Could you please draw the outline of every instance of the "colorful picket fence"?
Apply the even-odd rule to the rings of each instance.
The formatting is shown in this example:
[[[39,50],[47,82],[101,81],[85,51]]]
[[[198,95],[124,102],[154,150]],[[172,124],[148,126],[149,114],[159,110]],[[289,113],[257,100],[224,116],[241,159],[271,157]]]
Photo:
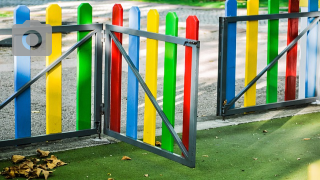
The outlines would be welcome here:
[[[300,99],[304,98],[315,97],[316,93],[317,62],[318,34],[318,27],[314,26],[307,34],[304,39],[302,38],[300,42],[301,53],[300,57],[299,80],[299,97]],[[246,36],[246,50],[245,73],[245,87],[257,76],[257,60],[258,38],[258,21],[247,21]],[[228,103],[235,98],[236,48],[236,23],[229,23],[228,27],[227,68],[226,99]],[[289,50],[286,56],[285,99],[285,101],[296,100],[296,81],[298,54],[296,43],[293,48]],[[268,33],[267,56],[267,64],[271,63],[278,55],[279,39],[279,20],[268,20]],[[278,64],[276,63],[272,68],[267,71],[266,104],[272,103],[276,103],[278,98],[277,87],[278,89]],[[287,42],[288,46],[298,35],[299,27],[299,18],[289,18],[288,21]],[[244,107],[255,106],[256,104],[256,83],[245,92],[244,101]],[[301,0],[302,11],[318,11],[318,0]],[[237,0],[227,0],[225,8],[227,17],[233,16],[237,16]],[[247,0],[247,15],[259,15],[259,0]],[[279,14],[279,0],[268,0],[268,14]],[[300,8],[299,5],[299,0],[289,0],[288,13],[298,13]],[[302,18],[300,29],[302,30],[315,18]],[[231,108],[235,108],[233,104]]]
[[[77,56],[78,60],[77,69],[77,81],[76,130],[83,130],[91,128],[91,96],[92,42],[91,39],[77,49]],[[46,76],[46,134],[62,133],[62,66],[60,62],[56,67],[48,72]],[[166,42],[165,45],[164,74],[163,101],[163,110],[173,127],[175,123],[176,70],[177,66],[177,44]],[[122,63],[122,55],[113,40],[111,46],[111,61],[110,124],[110,130],[120,133],[121,125],[121,85]],[[126,136],[136,140],[137,139],[138,113],[138,81],[129,66],[128,74]],[[15,102],[16,138],[20,138],[31,137],[31,127],[30,88],[21,95],[17,97]],[[185,46],[185,64],[183,118],[183,126],[182,141],[188,151],[189,144],[190,100],[192,54],[192,47]],[[155,98],[157,97],[158,42],[158,40],[148,38],[146,50],[146,83]],[[156,110],[146,94],[145,97],[144,123],[143,142],[155,146],[156,114]],[[23,85],[30,80],[30,57],[23,57],[15,56],[15,90],[17,91]],[[52,26],[61,26],[62,22],[62,11],[58,4],[53,4],[48,6],[46,16],[46,23]],[[128,53],[136,68],[139,70],[140,36],[129,35],[129,48]],[[46,57],[46,67],[61,55],[62,38],[61,33],[53,33],[52,38],[52,54]],[[166,24],[165,35],[178,37],[178,15],[174,12],[169,12],[166,16]],[[199,22],[196,16],[189,16],[186,21],[186,39],[198,40]],[[92,6],[88,3],[82,3],[78,8],[78,24],[92,24]],[[152,9],[148,12],[147,19],[147,32],[159,33],[159,14],[157,10]],[[173,153],[174,139],[167,127],[163,123],[162,130],[162,148]],[[139,8],[134,6],[129,10],[129,28],[133,29],[140,30],[140,12]],[[21,24],[30,19],[30,10],[25,6],[18,6],[15,11],[14,19],[16,24]],[[112,14],[112,25],[123,26],[123,9],[121,4],[114,4]],[[81,31],[77,35],[78,42],[89,33]],[[115,35],[122,44],[122,34],[115,32]]]
[[[91,74],[92,52],[91,54],[92,42],[90,40],[78,48],[77,92],[77,130],[90,129],[91,127]],[[62,133],[62,128],[62,67],[61,62],[57,66],[46,74],[46,134]],[[25,91],[15,99],[15,138],[20,138],[31,137],[31,99],[30,88],[26,91]],[[30,56],[14,56],[15,90],[16,92],[26,83],[30,80]],[[52,26],[61,26],[62,22],[62,15],[60,6],[56,4],[50,4],[46,10],[46,23]],[[46,66],[49,66],[53,62],[61,55],[62,43],[62,37],[61,33],[52,33],[52,54],[46,57]],[[78,8],[78,24],[92,24],[92,8],[90,4],[86,3],[82,3]],[[26,20],[30,20],[30,10],[25,6],[18,6],[14,12],[14,24],[23,24]],[[78,32],[78,40],[79,40],[89,33],[87,32]]]

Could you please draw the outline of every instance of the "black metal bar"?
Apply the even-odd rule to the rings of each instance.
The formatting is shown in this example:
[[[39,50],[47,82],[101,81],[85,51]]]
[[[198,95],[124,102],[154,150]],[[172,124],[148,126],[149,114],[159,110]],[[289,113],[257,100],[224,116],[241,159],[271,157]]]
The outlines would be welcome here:
[[[104,118],[104,133],[105,135],[108,129],[109,129],[110,117],[110,82],[111,64],[111,38],[109,34],[108,33],[104,33],[105,37],[105,70],[104,89],[104,105],[105,103],[104,110],[105,111]]]
[[[231,115],[238,114],[246,112],[250,112],[263,111],[265,110],[278,108],[288,106],[300,105],[314,102],[319,99],[318,97],[314,97],[312,98],[300,99],[289,101],[280,102],[276,103],[265,104],[263,105],[253,106],[241,108],[234,109],[230,109],[227,111],[226,111],[225,115]]]
[[[221,110],[222,116],[225,112],[224,105],[226,97],[226,93],[227,69],[227,51],[228,33],[228,23],[227,21],[223,21],[223,29],[222,33],[223,38],[222,43],[221,47],[222,45],[221,69],[221,74],[220,72],[221,77],[220,81],[221,83],[220,90],[221,88],[220,101]]]
[[[250,87],[256,83],[256,81],[260,79],[263,75],[266,72],[273,67],[284,54],[291,49],[306,32],[316,25],[320,18],[320,17],[318,17],[314,19],[311,24],[306,27],[288,46],[270,63],[252,80],[249,84],[236,95],[236,97],[231,100],[230,103],[226,104],[224,108],[225,112],[226,111],[242,96]]]
[[[225,20],[226,21],[230,23],[230,22],[247,21],[267,20],[280,19],[289,18],[293,18],[310,17],[315,17],[320,16],[320,12],[316,11],[318,12],[311,12],[293,13],[275,14],[254,15],[248,16],[237,16],[227,17],[223,17]]]
[[[56,26],[52,26],[52,31],[53,33],[57,32],[66,33],[77,31],[92,31],[96,29],[102,29],[103,25],[104,24],[85,24],[81,25],[68,25]],[[10,28],[8,29],[0,29],[0,35],[12,35],[12,29]],[[27,27],[26,30],[29,30]]]
[[[189,156],[188,160],[193,164],[193,167],[195,167],[196,155],[196,144],[197,124],[197,116],[198,96],[198,86],[199,66],[199,47],[192,47],[192,58],[191,83],[190,104],[190,110],[189,131]]]
[[[53,68],[59,63],[72,52],[78,47],[81,45],[93,36],[96,32],[97,31],[92,31],[82,39],[75,44],[68,50],[56,60],[40,72],[31,80],[23,86],[21,88],[8,98],[2,103],[0,105],[0,110],[4,107],[15,98],[28,88],[41,77],[44,75]]]
[[[222,53],[223,31],[223,25],[224,27],[223,21],[224,21],[223,17],[219,17],[219,34],[218,51],[218,71],[217,88],[217,102],[216,115],[218,116],[222,114],[221,109],[222,105],[221,98],[222,93],[221,92],[221,77],[222,77],[221,73],[222,69],[221,70],[222,62]]]
[[[98,131],[100,135],[101,129],[101,120],[102,112],[101,114],[102,94],[102,61],[103,63],[102,57],[103,53],[102,36],[102,29],[97,29],[97,32],[95,36],[95,52],[94,71],[94,123],[95,121],[94,126]],[[101,28],[103,27],[102,25]]]
[[[107,29],[107,33],[109,34],[121,53],[127,62],[129,66],[135,75],[139,82],[142,87],[152,103],[158,113],[167,127],[171,134],[174,138],[175,141],[187,159],[189,157],[188,152],[182,142],[180,138],[174,130],[172,126],[164,113],[161,108],[152,94],[150,90],[146,84],[143,80],[138,71],[131,60],[131,59],[126,52],[117,38],[113,33]]]
[[[16,139],[1,141],[0,142],[0,147],[13,146],[17,145],[21,145],[33,143],[49,141],[57,140],[75,137],[88,136],[92,135],[97,134],[97,133],[96,129],[92,129],[88,130],[83,130],[71,132],[67,132],[63,133],[53,134],[38,136],[26,138]]]
[[[154,33],[146,31],[132,29],[124,27],[119,26],[115,26],[106,24],[106,29],[107,29],[114,32],[118,32],[122,33],[127,34],[144,37],[152,39],[154,39],[162,41],[169,42],[186,46],[190,46],[199,44],[199,41],[179,37],[169,36],[162,34]]]
[[[156,154],[167,158],[176,162],[180,163],[189,167],[194,167],[193,163],[182,157],[178,155],[162,149],[158,147],[152,146],[141,141],[133,139],[130,138],[113,131],[109,130],[106,130],[106,134],[119,140],[143,149]]]

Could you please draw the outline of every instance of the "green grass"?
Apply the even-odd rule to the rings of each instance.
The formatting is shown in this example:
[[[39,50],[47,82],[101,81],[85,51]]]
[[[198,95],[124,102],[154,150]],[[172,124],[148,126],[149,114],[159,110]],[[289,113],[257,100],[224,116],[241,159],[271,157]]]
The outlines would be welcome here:
[[[160,3],[171,4],[176,4],[183,5],[196,6],[212,8],[225,8],[225,1],[223,0],[133,0],[131,1],[150,2]],[[246,8],[247,4],[247,1],[245,0],[238,0],[238,8]],[[259,3],[261,8],[266,8],[268,5],[268,0],[260,0]],[[288,5],[288,0],[280,0],[280,7],[287,7]]]
[[[196,168],[190,168],[122,142],[115,144],[85,148],[56,153],[53,153],[69,165],[57,168],[48,180],[59,180],[63,179],[74,180],[91,179],[93,180],[113,178],[116,180],[146,179],[143,174],[149,174],[148,179],[179,179],[183,180],[188,179],[218,179],[216,180],[227,179],[231,180],[238,179],[282,179],[280,180],[291,179],[302,180],[307,178],[307,171],[308,165],[320,159],[320,153],[319,149],[320,143],[320,113],[303,115],[266,121],[223,127],[207,130],[198,131],[197,138],[197,151]],[[0,167],[1,169],[12,164],[8,161],[0,161]],[[119,160],[125,155],[131,157],[132,161],[123,161]],[[306,142],[302,138],[312,138]],[[263,133],[262,130],[267,130],[267,133]],[[111,172],[111,176],[107,175]]]

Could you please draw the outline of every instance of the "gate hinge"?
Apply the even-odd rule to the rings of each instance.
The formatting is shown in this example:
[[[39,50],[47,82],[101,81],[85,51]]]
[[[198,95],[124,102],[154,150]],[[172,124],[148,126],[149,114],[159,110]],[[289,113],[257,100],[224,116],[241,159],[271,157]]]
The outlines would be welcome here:
[[[103,115],[105,114],[104,105],[104,104],[103,102],[100,106],[100,114]]]

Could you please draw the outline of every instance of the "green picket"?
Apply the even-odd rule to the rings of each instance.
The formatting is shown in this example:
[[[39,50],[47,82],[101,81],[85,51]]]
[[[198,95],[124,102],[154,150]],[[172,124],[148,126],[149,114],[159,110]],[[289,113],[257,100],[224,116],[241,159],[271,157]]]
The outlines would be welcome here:
[[[176,84],[176,75],[177,53],[177,45],[173,43],[165,42],[165,53],[164,66],[163,101],[163,110],[165,114],[170,122],[172,126],[174,126],[175,118],[175,106]],[[175,12],[169,12],[166,16],[166,27],[165,34],[172,36],[178,36],[178,17]],[[163,122],[162,127],[162,143],[161,147],[166,150],[173,152],[174,139],[173,138],[165,124]]]
[[[76,129],[78,130],[91,129],[91,78],[92,56],[92,39],[87,41],[77,49],[78,64],[77,69],[77,105],[76,109],[77,113],[76,118],[77,119],[76,124]],[[92,24],[92,6],[88,3],[82,3],[78,8],[78,16],[77,20],[78,24]],[[77,38],[78,42],[90,32],[84,31],[86,32],[77,32]]]
[[[278,49],[279,37],[278,39],[279,33],[279,20],[268,20],[268,34],[267,55],[267,62],[268,64],[272,62],[274,58],[278,55]],[[267,91],[266,99],[266,103],[272,103],[277,102],[277,91],[278,71],[278,63],[276,63],[271,69],[267,71],[267,86],[266,93]],[[279,14],[279,0],[268,0],[268,13],[271,14]]]

